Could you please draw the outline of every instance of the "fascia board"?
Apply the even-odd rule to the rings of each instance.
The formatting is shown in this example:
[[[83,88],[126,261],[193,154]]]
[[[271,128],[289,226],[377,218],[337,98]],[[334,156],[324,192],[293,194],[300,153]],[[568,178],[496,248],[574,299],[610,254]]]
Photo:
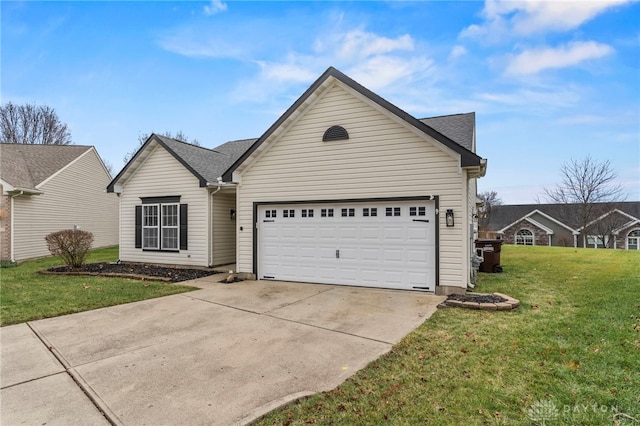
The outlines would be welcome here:
[[[590,227],[591,226],[595,223],[602,220],[608,216],[615,213],[618,213],[632,220],[639,220],[639,219],[629,214],[618,209],[612,209],[612,210],[604,214],[590,222],[583,227],[579,228],[581,230],[586,227]]]
[[[259,159],[263,157],[276,142],[303,117],[305,113],[319,101],[335,83],[330,78],[325,81],[326,84],[320,85],[314,93],[305,99],[307,102],[302,103],[297,109],[288,116],[278,128],[273,130],[260,144],[232,173],[232,181],[237,182],[233,176],[241,175],[249,170]],[[227,173],[223,174],[223,180],[227,180],[224,178]]]
[[[631,227],[635,225],[640,224],[640,219],[634,219],[636,220],[632,220],[618,227],[613,230],[613,234],[617,235],[623,230],[627,228]]]
[[[537,227],[543,230],[549,235],[553,235],[554,233],[555,232],[551,229],[536,221],[530,217],[526,217],[525,220]]]
[[[144,161],[153,151],[147,153],[147,150],[158,144],[156,140],[152,137],[155,135],[151,135],[132,157],[118,174],[112,180],[107,187],[107,192],[116,192],[114,186],[118,184],[123,187],[126,182],[136,171]]]
[[[162,141],[162,139],[158,137],[154,134],[159,144],[169,153],[184,167],[198,179],[200,187],[205,187],[208,185],[208,181],[201,175],[189,164],[179,155],[172,149]]]
[[[578,231],[570,227],[562,222],[547,214],[537,209],[526,215],[526,217],[530,217],[534,214],[539,214],[547,219],[552,221],[560,226],[561,226],[570,231],[575,235],[578,235],[579,233]]]
[[[408,130],[415,135],[429,143],[449,156],[457,161],[460,166],[461,163],[461,154],[455,151],[441,142],[431,135],[426,133],[391,111],[358,91],[341,82],[338,82],[341,88],[364,103],[371,107],[397,124]]]

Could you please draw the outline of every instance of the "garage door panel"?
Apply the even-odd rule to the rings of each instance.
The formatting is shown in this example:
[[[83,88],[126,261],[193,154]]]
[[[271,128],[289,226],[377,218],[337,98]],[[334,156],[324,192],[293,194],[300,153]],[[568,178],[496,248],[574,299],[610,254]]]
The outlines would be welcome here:
[[[323,283],[409,289],[417,286],[435,291],[435,205],[433,201],[402,201],[390,203],[348,203],[269,206],[267,210],[276,211],[277,219],[259,222],[258,237],[258,277],[272,277],[276,279]],[[266,206],[257,210],[261,218],[265,217]],[[410,216],[410,212],[423,214],[417,218]],[[386,216],[387,208],[391,209],[391,216]],[[289,217],[284,217],[285,209]],[[334,215],[329,217],[332,208]]]

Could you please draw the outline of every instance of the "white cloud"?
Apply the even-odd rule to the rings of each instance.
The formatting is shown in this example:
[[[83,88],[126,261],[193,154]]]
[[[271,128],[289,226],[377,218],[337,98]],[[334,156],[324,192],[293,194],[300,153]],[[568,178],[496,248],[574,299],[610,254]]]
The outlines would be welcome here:
[[[460,45],[455,45],[457,46],[454,46],[449,55],[449,60],[452,61],[467,54],[468,52],[466,48],[464,46]]]
[[[413,39],[407,34],[394,39],[380,36],[372,33],[359,30],[352,30],[340,36],[339,46],[332,46],[337,48],[337,56],[341,58],[365,58],[376,55],[385,54],[395,51],[412,51],[414,47]]]
[[[476,98],[487,103],[492,106],[492,111],[502,111],[525,107],[527,112],[532,113],[548,113],[550,109],[561,109],[574,107],[580,103],[581,97],[579,88],[568,86],[566,87],[549,87],[533,89],[527,88],[521,88],[511,92],[502,93],[500,92],[481,92],[476,95]]]
[[[225,3],[220,0],[211,0],[210,4],[205,6],[204,7],[204,11],[205,15],[210,16],[227,10],[228,7],[226,3]]]
[[[485,41],[494,42],[515,36],[526,36],[553,31],[561,32],[574,29],[612,8],[631,2],[631,0],[585,1],[544,1],[534,0],[514,1],[486,0],[482,15],[484,19],[484,23],[471,25],[461,32],[461,36],[479,39]]]
[[[555,48],[550,47],[538,49],[527,50],[514,57],[507,66],[506,73],[510,75],[526,75],[535,74],[546,69],[570,67],[587,60],[599,58],[614,53],[613,48],[605,44],[598,43],[593,41],[585,42],[573,42],[561,47]]]
[[[433,66],[433,61],[429,59],[419,57],[405,58],[394,56],[383,55],[373,57],[363,62],[353,65],[346,73],[352,78],[364,86],[371,90],[376,91],[384,89],[396,84],[406,85],[412,81],[423,76],[431,70]]]
[[[279,93],[284,94],[293,87],[303,83],[308,84],[315,80],[328,66],[335,66],[366,87],[374,91],[407,85],[431,73],[433,68],[433,60],[414,53],[415,45],[414,40],[407,34],[392,38],[383,36],[358,28],[345,31],[338,31],[334,28],[329,35],[325,34],[318,34],[308,50],[300,49],[284,55],[283,59],[260,60],[254,61],[260,66],[260,73],[250,82],[242,82],[242,88],[252,87],[251,96],[245,96],[247,90],[238,90],[234,92],[234,99],[245,101],[250,100],[261,102],[269,98],[266,91],[277,97]]]
[[[276,63],[271,63],[260,61],[259,64],[261,68],[261,77],[264,79],[281,83],[282,82],[307,83],[312,81],[318,77],[317,73],[307,67],[290,63],[284,63],[280,64]]]

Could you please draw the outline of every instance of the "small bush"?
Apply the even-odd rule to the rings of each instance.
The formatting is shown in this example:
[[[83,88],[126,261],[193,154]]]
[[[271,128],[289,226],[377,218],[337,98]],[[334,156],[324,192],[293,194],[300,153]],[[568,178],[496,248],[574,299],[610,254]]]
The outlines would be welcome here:
[[[88,250],[90,249],[94,239],[93,234],[87,231],[66,229],[48,234],[45,238],[48,249],[53,255],[60,256],[68,267],[75,268],[82,266],[87,256]]]

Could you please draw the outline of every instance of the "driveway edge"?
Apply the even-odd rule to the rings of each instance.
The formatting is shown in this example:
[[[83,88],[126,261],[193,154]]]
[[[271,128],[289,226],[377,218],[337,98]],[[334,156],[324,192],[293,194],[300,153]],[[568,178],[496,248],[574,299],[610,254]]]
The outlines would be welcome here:
[[[314,395],[319,392],[309,391],[303,391],[294,393],[271,401],[255,409],[241,417],[238,421],[239,424],[244,425],[250,425],[261,419],[263,417],[270,412],[276,409],[286,406],[300,398]]]
[[[37,337],[61,364],[65,371],[78,387],[87,397],[102,416],[113,426],[125,426],[116,415],[108,407],[104,402],[75,369],[71,368],[70,364],[65,358],[53,345],[37,327],[34,323],[26,322],[27,325]]]

